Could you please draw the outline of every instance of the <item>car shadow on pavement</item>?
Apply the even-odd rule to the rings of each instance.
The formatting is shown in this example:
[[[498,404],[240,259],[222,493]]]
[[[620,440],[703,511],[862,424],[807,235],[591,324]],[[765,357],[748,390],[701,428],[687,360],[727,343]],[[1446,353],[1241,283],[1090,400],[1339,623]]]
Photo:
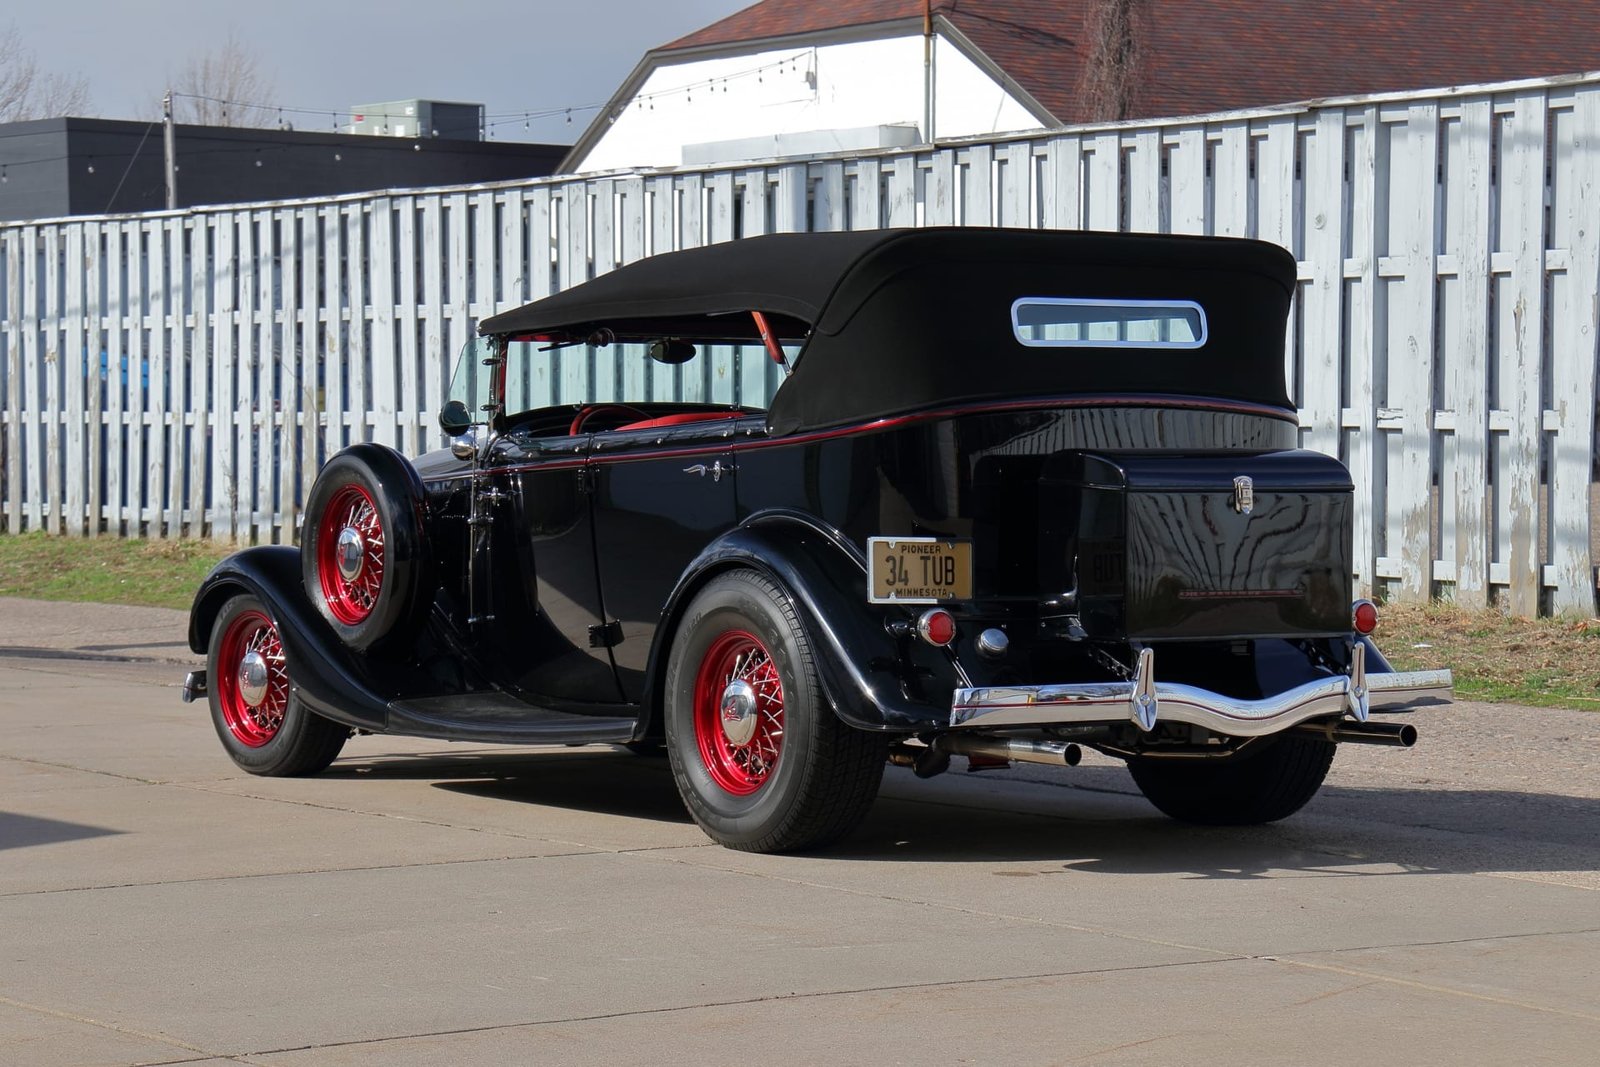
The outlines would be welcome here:
[[[442,755],[380,757],[364,760],[341,760],[324,772],[323,777],[430,780],[435,788],[464,795],[666,822],[688,823],[690,819],[674,788],[666,759],[635,755],[620,749],[592,747],[562,752],[497,752]]]
[[[1123,874],[1167,873],[1203,879],[1253,879],[1292,871],[1331,876],[1388,877],[1419,873],[1578,872],[1600,870],[1600,799],[1514,791],[1326,786],[1302,812],[1278,823],[1240,827],[1209,827],[1181,823],[1162,816],[1136,792],[1121,768],[1084,768],[1073,784],[992,781],[982,792],[959,782],[922,801],[903,785],[880,802],[859,831],[824,854],[832,859],[961,862],[1038,861],[1054,864],[1051,873],[1067,870]]]
[[[960,772],[922,781],[891,767],[879,798],[859,830],[813,856],[837,861],[992,862],[1038,861],[1056,872],[1169,873],[1203,879],[1249,879],[1295,871],[1331,876],[1388,877],[1418,873],[1592,871],[1600,868],[1600,799],[1518,791],[1327,785],[1301,813],[1277,823],[1250,827],[1201,827],[1172,821],[1144,801],[1121,766],[1085,766],[1059,772]],[[323,777],[428,781],[439,790],[488,799],[687,824],[666,759],[643,757],[617,749],[592,747],[559,752],[486,751],[460,754],[392,755],[340,760]]]

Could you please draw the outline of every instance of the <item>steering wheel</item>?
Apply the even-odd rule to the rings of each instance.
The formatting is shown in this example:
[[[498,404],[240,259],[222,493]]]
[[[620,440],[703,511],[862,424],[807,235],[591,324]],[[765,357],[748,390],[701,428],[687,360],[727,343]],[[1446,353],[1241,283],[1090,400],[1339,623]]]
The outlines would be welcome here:
[[[569,436],[576,436],[582,432],[582,427],[589,418],[598,414],[629,414],[641,420],[650,418],[650,414],[632,405],[612,403],[586,404],[577,411],[569,429]]]

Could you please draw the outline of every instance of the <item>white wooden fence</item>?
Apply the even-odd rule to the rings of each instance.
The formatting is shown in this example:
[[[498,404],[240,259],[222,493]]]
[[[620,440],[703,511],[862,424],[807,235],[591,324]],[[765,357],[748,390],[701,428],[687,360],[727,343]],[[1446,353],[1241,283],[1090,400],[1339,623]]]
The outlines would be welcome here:
[[[325,456],[353,440],[374,439],[411,451],[429,446],[453,356],[482,318],[655,252],[773,231],[968,224],[1246,235],[1281,243],[1301,261],[1287,366],[1307,445],[1342,457],[1355,475],[1357,580],[1408,600],[1444,594],[1471,606],[1499,598],[1517,613],[1596,611],[1590,496],[1595,457],[1596,340],[1600,282],[1600,74],[1418,95],[1388,95],[1169,122],[1074,128],[1024,137],[802,162],[563,179],[289,203],[0,225],[0,530],[292,541],[312,477]],[[534,388],[559,401],[635,394],[753,400],[775,387],[769,363],[724,352],[698,373],[624,382],[605,354],[568,352]]]

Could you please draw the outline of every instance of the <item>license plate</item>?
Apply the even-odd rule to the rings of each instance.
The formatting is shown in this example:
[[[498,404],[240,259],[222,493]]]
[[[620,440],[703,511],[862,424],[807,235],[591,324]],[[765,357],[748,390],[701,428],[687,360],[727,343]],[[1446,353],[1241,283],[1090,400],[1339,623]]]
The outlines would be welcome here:
[[[874,537],[868,539],[870,603],[930,603],[970,599],[972,594],[972,542],[929,538],[902,538]]]

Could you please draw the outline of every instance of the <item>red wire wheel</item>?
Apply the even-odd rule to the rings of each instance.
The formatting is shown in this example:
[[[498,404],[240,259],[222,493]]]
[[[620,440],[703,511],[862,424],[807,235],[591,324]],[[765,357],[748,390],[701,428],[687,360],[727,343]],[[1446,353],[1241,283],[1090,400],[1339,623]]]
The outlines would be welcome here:
[[[696,674],[693,691],[693,728],[700,756],[714,784],[734,796],[747,796],[759,790],[775,771],[782,749],[784,730],[784,697],[781,679],[768,649],[753,635],[744,631],[727,631],[714,640],[705,653]]]
[[[243,745],[252,748],[264,747],[277,735],[283,724],[289,697],[289,680],[283,647],[277,628],[269,617],[261,611],[247,610],[233,618],[222,637],[217,653],[215,685],[223,721],[232,736]]]
[[[319,523],[316,568],[323,596],[333,617],[339,622],[351,626],[359,625],[370,617],[382,591],[386,564],[385,531],[376,503],[366,489],[357,484],[345,484],[337,490],[323,510]]]

